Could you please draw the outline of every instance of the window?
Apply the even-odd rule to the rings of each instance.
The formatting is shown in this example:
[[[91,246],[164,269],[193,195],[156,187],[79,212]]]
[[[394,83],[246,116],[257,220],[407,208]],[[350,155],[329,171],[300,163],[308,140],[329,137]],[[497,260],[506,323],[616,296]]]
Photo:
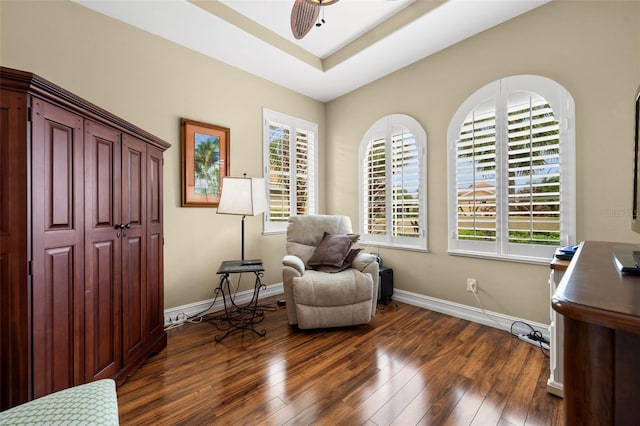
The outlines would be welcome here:
[[[398,114],[394,114],[382,118],[372,125],[361,142],[360,149],[360,231],[362,244],[426,250],[426,134],[418,122],[409,116]]]
[[[290,216],[309,214],[315,214],[317,210],[316,145],[318,130],[316,124],[263,108],[263,154],[265,167],[264,174],[269,207],[264,216],[264,233],[285,232]]]
[[[509,77],[490,84],[479,90],[466,100],[453,117],[448,130],[449,150],[449,249],[450,253],[495,257],[526,261],[549,261],[557,247],[575,242],[575,156],[574,103],[570,93],[553,81],[540,76],[522,75]]]

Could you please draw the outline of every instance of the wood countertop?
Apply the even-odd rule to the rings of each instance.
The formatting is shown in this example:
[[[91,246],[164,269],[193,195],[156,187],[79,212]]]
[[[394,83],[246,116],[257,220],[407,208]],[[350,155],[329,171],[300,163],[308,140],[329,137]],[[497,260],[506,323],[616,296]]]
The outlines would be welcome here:
[[[612,248],[616,246],[635,246],[631,244],[587,241],[581,243],[562,280],[552,299],[553,309],[567,317],[605,327],[640,334],[640,276],[628,275],[619,273],[613,259]]]

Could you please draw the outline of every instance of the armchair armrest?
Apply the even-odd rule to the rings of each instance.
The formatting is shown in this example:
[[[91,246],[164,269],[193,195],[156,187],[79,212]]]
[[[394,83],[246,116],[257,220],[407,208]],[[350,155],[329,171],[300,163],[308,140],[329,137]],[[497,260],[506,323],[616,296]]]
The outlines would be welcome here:
[[[282,261],[283,266],[287,266],[292,268],[296,270],[301,275],[303,275],[305,270],[305,266],[302,260],[298,257],[294,255],[285,255]]]
[[[370,265],[377,262],[376,258],[373,254],[359,252],[352,264],[352,267],[361,271],[362,272]]]
[[[370,274],[373,282],[373,293],[371,312],[371,317],[374,317],[376,313],[376,302],[378,293],[379,281],[379,265],[376,256],[368,253],[359,253],[352,263],[352,267],[359,270],[363,273]]]
[[[305,265],[300,257],[293,255],[285,255],[282,261],[283,288],[287,314],[289,324],[293,325],[298,323],[293,294],[293,280],[303,276],[305,271]]]

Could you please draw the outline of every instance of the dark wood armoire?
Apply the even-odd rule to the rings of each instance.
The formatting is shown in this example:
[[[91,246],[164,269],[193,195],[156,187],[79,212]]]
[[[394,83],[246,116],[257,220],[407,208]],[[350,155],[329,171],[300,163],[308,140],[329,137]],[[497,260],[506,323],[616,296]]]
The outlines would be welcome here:
[[[113,378],[120,384],[151,354],[162,350],[166,345],[163,316],[163,154],[169,144],[104,110],[31,73],[2,67],[0,71],[0,324],[0,411],[61,389],[103,378]]]

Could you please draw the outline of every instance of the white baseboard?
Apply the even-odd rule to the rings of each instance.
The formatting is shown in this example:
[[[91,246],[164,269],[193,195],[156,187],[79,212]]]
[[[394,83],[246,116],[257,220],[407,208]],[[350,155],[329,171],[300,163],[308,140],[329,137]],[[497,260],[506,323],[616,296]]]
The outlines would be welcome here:
[[[466,320],[509,331],[512,324],[517,321],[525,322],[538,331],[547,339],[549,339],[549,325],[534,322],[489,311],[484,312],[479,308],[396,289],[394,289],[392,299],[400,302],[449,315]],[[214,299],[210,299],[164,310],[165,327],[184,323],[188,318],[222,310],[224,306],[222,299],[218,298],[214,304]],[[283,283],[275,283],[260,292],[260,299],[283,294]],[[253,290],[247,290],[236,294],[235,299],[236,303],[246,303],[250,301]]]
[[[222,298],[218,297],[217,300],[213,298],[164,310],[164,321],[165,327],[182,324],[189,318],[196,317],[208,313],[220,311],[224,309],[224,304]],[[259,299],[266,298],[284,293],[282,283],[277,283],[268,286],[260,291]],[[249,303],[253,294],[253,289],[236,293],[234,300],[239,304]]]
[[[525,322],[538,331],[548,340],[550,337],[548,325],[485,310],[483,314],[482,309],[445,300],[435,298],[397,289],[394,289],[392,299],[401,302],[438,312],[481,324],[509,331],[512,324],[517,321]]]

